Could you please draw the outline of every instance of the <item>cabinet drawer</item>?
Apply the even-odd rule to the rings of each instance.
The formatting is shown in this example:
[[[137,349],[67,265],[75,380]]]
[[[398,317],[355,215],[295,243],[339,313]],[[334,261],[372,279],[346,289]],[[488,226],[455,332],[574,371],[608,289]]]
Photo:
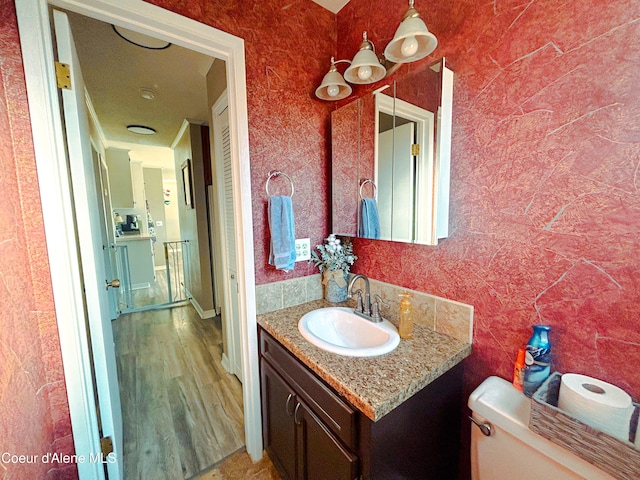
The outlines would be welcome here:
[[[350,448],[356,449],[356,411],[329,388],[312,372],[303,365],[276,340],[269,334],[261,328],[260,333],[260,350],[262,357],[268,361],[295,389],[299,395],[309,407],[325,424],[339,438]]]

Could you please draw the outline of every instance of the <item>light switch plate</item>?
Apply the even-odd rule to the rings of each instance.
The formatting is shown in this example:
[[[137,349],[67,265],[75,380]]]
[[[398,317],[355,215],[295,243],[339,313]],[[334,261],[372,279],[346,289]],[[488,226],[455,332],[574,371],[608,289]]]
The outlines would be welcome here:
[[[311,251],[310,248],[310,238],[305,238],[303,239],[296,239],[295,243],[296,255],[296,262],[310,260]]]

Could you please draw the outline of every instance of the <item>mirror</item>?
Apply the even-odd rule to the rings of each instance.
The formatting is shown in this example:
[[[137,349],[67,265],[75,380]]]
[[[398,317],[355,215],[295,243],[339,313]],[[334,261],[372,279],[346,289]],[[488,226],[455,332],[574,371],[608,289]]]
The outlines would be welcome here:
[[[437,240],[448,236],[450,144],[451,138],[453,74],[443,60],[419,72],[411,72],[396,81],[335,110],[332,114],[332,229],[335,234],[432,245],[437,244]]]

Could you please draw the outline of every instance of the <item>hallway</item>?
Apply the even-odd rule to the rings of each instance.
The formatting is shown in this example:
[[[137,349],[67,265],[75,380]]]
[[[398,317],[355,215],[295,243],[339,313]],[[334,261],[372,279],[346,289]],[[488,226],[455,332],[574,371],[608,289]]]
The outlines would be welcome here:
[[[119,377],[124,429],[124,458],[125,480],[141,479],[166,480],[185,479],[205,470],[245,446],[243,419],[242,386],[236,377],[227,373],[221,365],[222,345],[221,320],[219,316],[212,319],[201,320],[191,305],[171,309],[153,310],[123,315],[113,322]]]
[[[151,283],[148,288],[142,288],[131,290],[129,299],[130,303],[126,301],[122,302],[121,306],[130,309],[139,309],[156,305],[169,304],[169,287],[167,281],[167,270],[163,268],[155,270],[155,281]],[[176,279],[176,275],[173,271],[171,274],[171,287],[172,291],[171,302],[186,301],[186,295],[179,284],[184,281],[180,278]]]

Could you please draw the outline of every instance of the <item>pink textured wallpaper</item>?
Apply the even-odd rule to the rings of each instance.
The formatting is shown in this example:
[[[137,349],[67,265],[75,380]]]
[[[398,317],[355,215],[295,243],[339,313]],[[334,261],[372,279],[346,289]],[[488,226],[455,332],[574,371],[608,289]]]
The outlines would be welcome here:
[[[60,468],[57,464],[40,462],[41,455],[49,453],[73,454],[74,450],[52,293],[32,144],[26,95],[14,8],[12,2],[0,2],[0,172],[0,296],[0,430],[1,478],[14,479],[65,479],[78,477],[75,464]],[[19,463],[19,454],[39,460],[34,463]]]
[[[334,15],[311,1],[292,3],[274,0],[266,2],[256,0],[240,2],[186,0],[157,0],[157,5],[244,38],[246,50],[256,265],[256,282],[264,283],[316,273],[306,262],[297,263],[295,271],[283,274],[267,264],[269,239],[267,221],[265,184],[269,170],[281,170],[292,177],[297,192],[293,198],[297,237],[310,237],[312,244],[320,243],[328,232],[330,141],[330,104],[316,101],[313,91],[328,69],[336,44],[336,20]],[[0,250],[1,273],[0,302],[4,313],[0,319],[0,361],[3,365],[0,376],[0,452],[40,455],[51,451],[72,454],[73,447],[44,238],[18,35],[13,2],[4,0],[0,5],[2,26],[0,36],[0,127],[0,154],[4,175],[0,176],[2,202]],[[35,464],[23,465],[3,464],[6,478],[64,478],[78,476],[75,468],[60,469],[53,465]],[[288,193],[289,185],[275,178],[270,185],[274,194]]]
[[[451,217],[451,236],[436,247],[356,240],[357,272],[388,282],[470,304],[475,306],[474,353],[467,365],[467,390],[490,374],[510,377],[517,347],[528,339],[531,323],[552,324],[556,370],[589,373],[619,385],[640,400],[640,377],[635,366],[640,359],[639,296],[640,205],[637,182],[640,151],[640,2],[627,0],[496,2],[418,0],[416,6],[441,43],[432,57],[402,68],[397,75],[407,74],[444,55],[455,74]],[[246,54],[257,284],[316,273],[305,261],[286,275],[267,265],[268,245],[265,184],[268,170],[280,169],[294,178],[297,237],[310,237],[313,246],[329,233],[330,198],[330,103],[316,100],[313,92],[328,69],[330,56],[353,57],[365,28],[379,50],[391,37],[408,3],[403,0],[352,0],[337,17],[310,1],[152,0],[160,6],[245,38]],[[52,299],[13,2],[0,1],[0,160],[1,164],[0,243],[0,346],[0,450],[26,454],[73,450]],[[40,465],[4,465],[6,478],[64,478],[76,471],[47,471]],[[276,194],[289,187],[273,182]],[[356,96],[367,90],[355,87]]]
[[[362,125],[375,125],[375,100],[372,94],[361,97],[361,110],[360,114],[361,124],[359,139],[360,139],[359,152],[360,156],[358,168],[360,182],[359,187],[367,179],[375,180],[375,129],[363,128]],[[374,190],[369,182],[362,189],[363,197],[370,197],[374,196]],[[359,195],[359,188],[358,189],[358,197]]]
[[[357,99],[342,108],[333,111],[331,117],[332,139],[332,203],[331,207],[332,219],[332,231],[336,234],[352,236],[356,235],[357,229],[357,215],[358,193],[359,169],[351,167],[357,164],[359,152],[358,146],[360,142],[359,134],[360,126],[361,100]]]
[[[270,170],[282,171],[290,176],[295,186],[293,202],[297,238],[311,238],[311,245],[321,243],[329,228],[330,194],[330,119],[331,103],[318,101],[313,93],[330,67],[330,58],[335,54],[336,36],[336,18],[332,13],[309,0],[293,2],[285,0],[247,0],[240,2],[230,2],[222,0],[152,0],[154,4],[238,36],[245,38],[251,166],[256,279],[258,285],[317,273],[316,269],[305,262],[296,263],[294,272],[283,273],[268,265],[269,243],[270,238],[267,221],[267,196],[264,188]],[[271,194],[288,194],[291,188],[285,177],[277,177],[269,183]]]
[[[640,5],[637,1],[517,2],[513,1],[465,2],[417,1],[415,5],[440,43],[432,56],[396,73],[400,76],[425,66],[442,55],[455,73],[450,236],[435,247],[358,240],[354,243],[359,260],[354,270],[384,281],[470,304],[475,307],[474,352],[467,364],[467,390],[472,389],[490,374],[510,378],[518,346],[526,343],[534,323],[552,324],[555,370],[584,373],[615,383],[640,400],[640,375],[636,372],[640,356],[640,255],[640,203],[638,171],[640,162]],[[338,57],[352,56],[364,28],[377,45],[387,45],[407,4],[403,0],[351,1],[338,15]]]

